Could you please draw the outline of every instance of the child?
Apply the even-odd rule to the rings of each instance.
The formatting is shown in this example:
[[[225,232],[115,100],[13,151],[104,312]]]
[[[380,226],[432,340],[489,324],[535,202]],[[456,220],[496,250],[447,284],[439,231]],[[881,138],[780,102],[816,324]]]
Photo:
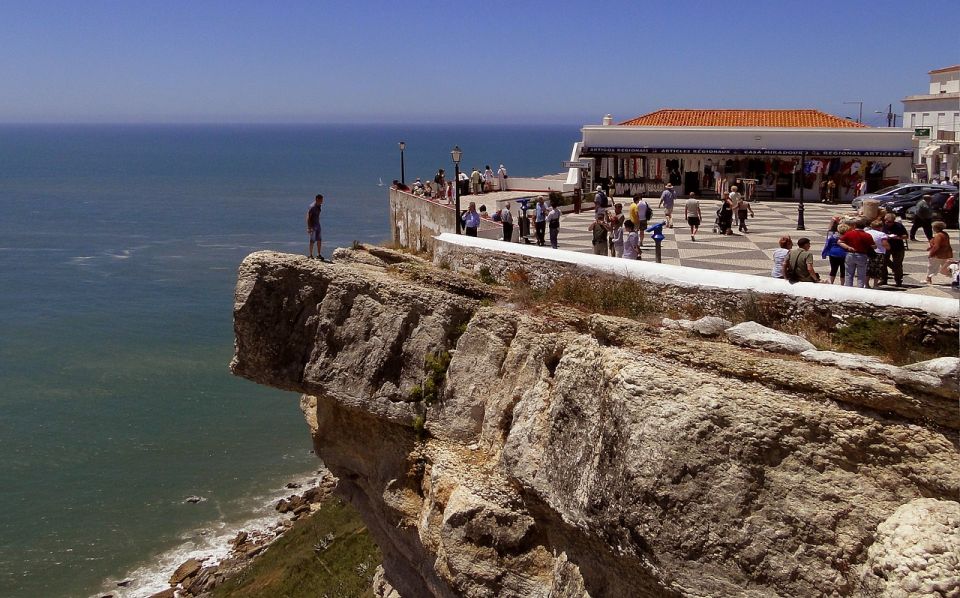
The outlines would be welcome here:
[[[627,219],[624,223],[625,237],[623,253],[623,258],[635,260],[640,259],[639,240],[639,236],[635,229],[636,228],[633,222]]]

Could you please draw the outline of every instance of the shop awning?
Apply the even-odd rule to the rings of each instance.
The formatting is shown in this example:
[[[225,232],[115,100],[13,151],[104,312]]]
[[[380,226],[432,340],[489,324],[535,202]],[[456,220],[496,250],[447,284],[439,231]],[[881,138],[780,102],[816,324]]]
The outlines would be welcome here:
[[[922,151],[922,156],[931,156],[934,154],[939,152],[942,147],[938,144],[928,144]]]

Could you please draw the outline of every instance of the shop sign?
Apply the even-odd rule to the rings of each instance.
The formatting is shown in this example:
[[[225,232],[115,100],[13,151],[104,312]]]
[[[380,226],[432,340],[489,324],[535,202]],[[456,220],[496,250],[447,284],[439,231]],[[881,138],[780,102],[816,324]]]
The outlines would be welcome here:
[[[809,156],[836,157],[854,156],[871,157],[908,157],[913,155],[913,149],[897,150],[850,150],[784,149],[737,149],[715,148],[668,148],[646,147],[589,147],[583,151],[590,155],[619,153],[632,154],[675,154],[679,155],[690,154],[730,155],[787,156],[795,157],[804,154]]]
[[[572,168],[576,168],[583,169],[590,168],[592,162],[586,161],[562,161],[562,167],[567,169]]]
[[[919,127],[914,129],[914,136],[920,138],[929,138],[931,135],[931,127]]]

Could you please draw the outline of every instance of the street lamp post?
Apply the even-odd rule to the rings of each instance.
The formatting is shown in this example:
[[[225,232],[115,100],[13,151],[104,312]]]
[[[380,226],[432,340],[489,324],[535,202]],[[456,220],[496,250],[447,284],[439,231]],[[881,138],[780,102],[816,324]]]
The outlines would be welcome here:
[[[842,104],[858,104],[859,108],[857,123],[860,124],[862,123],[862,113],[863,101],[846,101]]]
[[[803,179],[805,173],[804,166],[806,157],[805,153],[801,153],[800,170],[801,183],[800,188],[800,193],[798,209],[798,217],[796,230],[802,231],[805,230],[804,213],[804,192],[805,182]]]
[[[455,209],[456,231],[457,234],[461,234],[460,201],[459,175],[460,173],[459,166],[462,156],[462,150],[456,145],[451,152],[451,156],[455,166]]]
[[[405,142],[400,140],[399,144],[401,165],[401,184],[405,185],[405,175],[404,158]]]

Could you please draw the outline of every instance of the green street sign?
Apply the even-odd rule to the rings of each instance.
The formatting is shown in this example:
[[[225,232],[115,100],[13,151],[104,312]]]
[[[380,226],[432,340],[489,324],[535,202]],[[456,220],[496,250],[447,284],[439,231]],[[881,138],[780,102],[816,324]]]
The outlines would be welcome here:
[[[927,138],[931,136],[931,127],[921,127],[919,128],[915,128],[914,135],[916,137],[927,137]]]

